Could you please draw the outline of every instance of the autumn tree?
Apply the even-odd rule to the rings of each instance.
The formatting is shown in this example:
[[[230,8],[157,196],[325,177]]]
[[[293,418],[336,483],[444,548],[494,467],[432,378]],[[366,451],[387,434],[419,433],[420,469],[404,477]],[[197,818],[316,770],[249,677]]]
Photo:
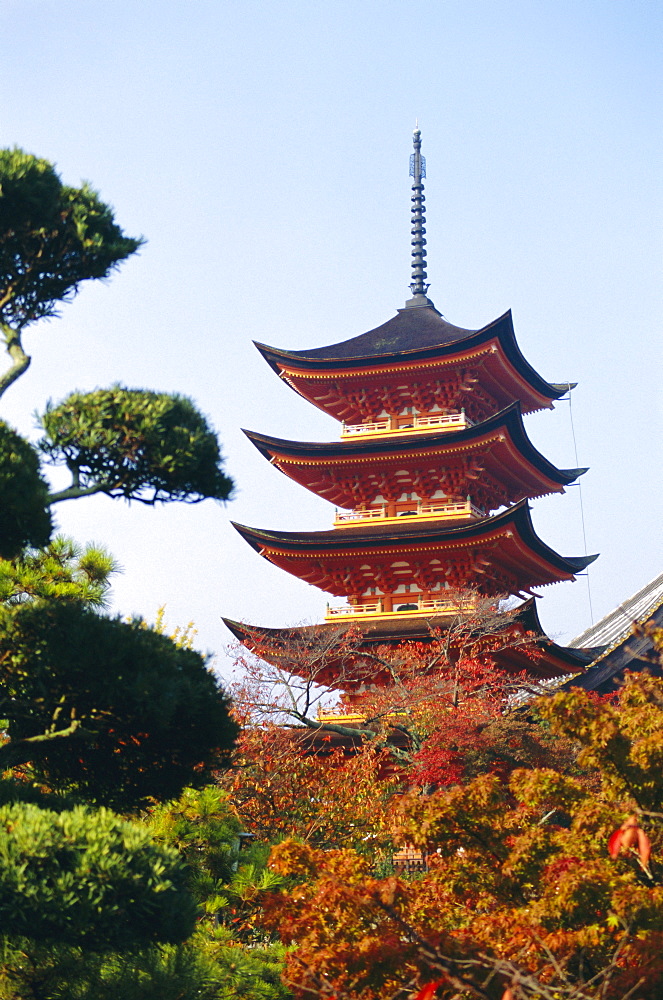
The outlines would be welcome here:
[[[245,829],[264,841],[271,842],[293,835],[305,842],[324,849],[339,845],[352,847],[375,858],[388,849],[392,839],[389,818],[393,797],[400,783],[387,777],[384,772],[390,759],[387,753],[359,743],[351,754],[324,741],[314,750],[301,731],[297,732],[272,723],[245,727],[240,730],[233,758],[233,767],[217,780],[228,791]]]
[[[395,646],[368,646],[358,628],[307,630],[282,641],[278,647],[266,644],[256,632],[252,654],[239,653],[240,679],[233,689],[236,704],[248,726],[285,726],[300,747],[317,747],[320,753],[336,744],[356,753],[359,747],[370,747],[373,753],[389,755],[405,780],[431,786],[452,783],[485,770],[536,764],[553,749],[543,730],[533,728],[517,711],[517,693],[542,691],[542,683],[522,672],[515,674],[500,666],[500,656],[515,648],[536,659],[536,639],[519,624],[517,615],[506,613],[500,603],[472,598],[473,612],[445,620],[444,626],[432,628],[429,642],[405,642]]]
[[[400,800],[394,825],[396,837],[428,852],[429,869],[421,879],[375,878],[356,851],[320,851],[290,840],[273,848],[273,869],[296,883],[272,901],[272,919],[290,950],[286,977],[299,997],[336,997],[340,1000],[387,1000],[414,995],[442,1000],[655,1000],[663,994],[663,865],[660,859],[663,848],[663,682],[645,674],[628,675],[616,705],[578,690],[552,696],[538,706],[552,733],[577,742],[584,777],[572,777],[552,768],[517,769],[506,778],[491,773],[426,796],[414,791]]]

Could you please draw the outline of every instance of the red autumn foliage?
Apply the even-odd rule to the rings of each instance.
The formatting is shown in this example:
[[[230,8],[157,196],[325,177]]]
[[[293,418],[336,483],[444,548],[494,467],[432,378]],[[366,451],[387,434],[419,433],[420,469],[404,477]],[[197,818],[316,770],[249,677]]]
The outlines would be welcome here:
[[[249,727],[266,724],[286,726],[300,752],[327,755],[333,747],[350,756],[369,746],[383,754],[381,775],[430,788],[451,785],[485,771],[506,775],[517,766],[535,766],[569,751],[565,745],[552,746],[541,730],[537,736],[531,726],[511,710],[513,695],[537,684],[523,673],[513,675],[498,665],[496,658],[514,644],[527,655],[533,648],[533,638],[521,629],[504,627],[504,612],[486,601],[470,619],[465,616],[449,624],[443,633],[432,633],[430,642],[409,642],[396,647],[365,647],[356,628],[339,633],[332,643],[329,630],[321,630],[320,636],[307,632],[305,641],[283,641],[277,652],[255,641],[255,655],[240,652],[241,680],[233,691],[240,719]]]
[[[621,852],[626,852],[635,847],[641,863],[644,868],[648,867],[651,851],[651,843],[647,835],[640,826],[637,815],[631,815],[610,837],[608,841],[608,850],[611,857],[615,860]]]
[[[438,981],[434,981],[427,984],[417,993],[413,1000],[430,1000],[436,993],[438,986],[442,985],[443,981],[439,979]]]
[[[663,779],[659,761],[663,735],[663,683],[641,674],[628,680],[617,705],[573,691],[554,696],[536,707],[554,739],[577,741],[580,772],[572,777],[553,767],[513,770],[506,781],[497,774],[485,774],[467,783],[446,786],[431,795],[413,791],[394,801],[396,845],[410,844],[428,857],[428,870],[411,879],[404,873],[382,878],[356,852],[345,850],[318,851],[286,840],[273,850],[272,864],[287,883],[267,907],[267,922],[288,946],[287,977],[298,1000],[334,994],[344,1000],[472,1000],[625,1000],[658,1000],[663,994],[663,894],[657,857],[663,843]],[[629,817],[610,837],[610,856],[604,849],[617,813]]]
[[[367,851],[378,851],[391,839],[387,817],[390,799],[397,785],[380,777],[385,753],[367,746],[348,758],[341,750],[330,750],[323,756],[307,754],[292,731],[273,724],[244,728],[238,740],[233,769],[220,775],[218,781],[230,794],[235,808],[246,830],[261,839],[271,841],[294,835],[315,846],[355,846]]]

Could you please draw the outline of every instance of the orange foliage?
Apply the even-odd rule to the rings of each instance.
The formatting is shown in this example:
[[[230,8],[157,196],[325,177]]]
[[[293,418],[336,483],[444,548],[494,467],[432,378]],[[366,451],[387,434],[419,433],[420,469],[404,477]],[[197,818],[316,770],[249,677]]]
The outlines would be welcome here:
[[[387,814],[396,783],[382,780],[379,776],[385,754],[368,746],[348,758],[341,750],[331,750],[324,756],[305,754],[294,731],[272,724],[244,728],[238,742],[234,768],[219,777],[220,784],[231,793],[234,806],[246,829],[262,839],[272,841],[290,835],[317,846],[347,845],[371,852],[379,851],[390,838]]]
[[[578,739],[587,766],[593,768],[592,781],[571,777],[551,768],[516,770],[507,779],[490,773],[428,795],[412,792],[394,801],[395,843],[415,845],[429,856],[429,868],[422,877],[377,877],[366,860],[351,850],[317,850],[309,845],[287,841],[273,848],[271,865],[287,879],[287,888],[268,902],[266,921],[290,947],[286,974],[298,998],[334,995],[345,1000],[391,1000],[395,998],[554,1000],[660,1000],[663,992],[663,804],[663,682],[641,675],[629,679],[616,706],[575,691],[555,696],[539,708],[555,736]]]

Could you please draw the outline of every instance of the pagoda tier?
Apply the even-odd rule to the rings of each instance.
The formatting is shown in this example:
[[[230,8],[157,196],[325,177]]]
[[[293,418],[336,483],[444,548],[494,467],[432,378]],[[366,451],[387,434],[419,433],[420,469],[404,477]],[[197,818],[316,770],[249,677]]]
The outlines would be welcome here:
[[[425,304],[408,305],[382,326],[336,345],[305,351],[286,351],[255,343],[264,357],[283,380],[311,403],[352,427],[388,418],[392,427],[408,423],[412,415],[457,413],[463,410],[472,421],[484,420],[518,399],[524,413],[548,408],[573,386],[550,384],[541,378],[523,357],[517,345],[510,311],[479,331],[464,330],[447,323],[429,300],[422,297]]]
[[[358,435],[352,440],[328,443],[294,442],[245,431],[250,440],[269,461],[287,476],[316,494],[341,507],[353,509],[353,515],[337,515],[338,526],[364,519],[383,519],[416,512],[422,516],[456,518],[479,516],[525,498],[534,498],[563,490],[586,469],[559,470],[540,454],[532,444],[524,429],[519,404],[515,403],[486,421],[457,429],[457,424],[420,431],[390,431],[374,436]]]
[[[381,647],[392,647],[401,642],[431,643],[435,641],[437,628],[444,627],[449,619],[408,615],[402,612],[396,623],[393,619],[369,622],[357,633],[346,625],[326,626],[315,625],[290,628],[271,628],[251,626],[224,618],[225,625],[242,644],[264,659],[276,664],[285,663],[290,671],[310,678],[312,655],[316,666],[316,679],[319,683],[351,693],[367,683],[366,668],[360,656]],[[535,600],[532,598],[504,615],[504,630],[510,629],[510,639],[499,650],[489,653],[497,665],[511,673],[525,672],[534,677],[544,679],[582,672],[592,657],[585,650],[560,646],[546,636],[540,623]],[[370,682],[377,685],[389,683],[389,677],[381,676],[375,660],[370,660]],[[519,645],[517,631],[522,635],[531,636],[530,640]]]
[[[459,605],[447,591],[473,590],[485,597],[532,592],[531,588],[571,579],[597,557],[561,557],[538,538],[534,530],[526,500],[495,516],[452,527],[416,518],[401,519],[398,525],[373,523],[330,531],[299,533],[265,531],[234,525],[245,540],[265,558],[293,575],[336,596],[348,597],[350,606],[328,610],[327,621],[342,616],[365,619],[411,611],[424,614],[459,611]]]

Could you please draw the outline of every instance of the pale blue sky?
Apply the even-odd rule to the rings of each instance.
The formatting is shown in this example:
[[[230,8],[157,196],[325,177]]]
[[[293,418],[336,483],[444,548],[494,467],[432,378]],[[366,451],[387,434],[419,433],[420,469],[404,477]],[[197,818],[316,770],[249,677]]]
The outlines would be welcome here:
[[[222,655],[228,639],[220,615],[272,626],[321,620],[327,597],[261,560],[229,527],[229,518],[258,527],[315,530],[329,527],[333,509],[272,469],[239,432],[241,426],[286,437],[328,440],[338,436],[338,426],[282,385],[251,345],[253,339],[286,348],[315,347],[352,337],[387,320],[409,295],[409,158],[413,120],[419,118],[428,165],[427,193],[430,296],[449,321],[480,328],[511,306],[521,349],[545,379],[580,382],[572,398],[580,464],[592,466],[582,484],[589,551],[602,553],[590,576],[596,618],[663,570],[661,535],[661,93],[662,7],[653,0],[402,0],[215,2],[208,0],[3,0],[0,110],[1,145],[17,145],[56,161],[65,181],[92,180],[130,235],[145,234],[148,245],[107,284],[86,289],[58,320],[35,328],[27,338],[34,366],[3,400],[2,416],[33,435],[32,413],[49,398],[114,382],[185,392],[195,398],[219,431],[238,493],[233,503],[144,509],[97,497],[58,506],[60,527],[79,538],[105,541],[126,569],[114,588],[117,610],[152,617],[163,602],[172,625],[196,621],[201,646]],[[534,503],[534,521],[541,538],[568,556],[583,553],[577,487]],[[585,580],[544,589],[539,614],[551,635],[567,640],[590,624]],[[562,467],[575,466],[567,402],[528,419],[528,432],[548,457]]]

